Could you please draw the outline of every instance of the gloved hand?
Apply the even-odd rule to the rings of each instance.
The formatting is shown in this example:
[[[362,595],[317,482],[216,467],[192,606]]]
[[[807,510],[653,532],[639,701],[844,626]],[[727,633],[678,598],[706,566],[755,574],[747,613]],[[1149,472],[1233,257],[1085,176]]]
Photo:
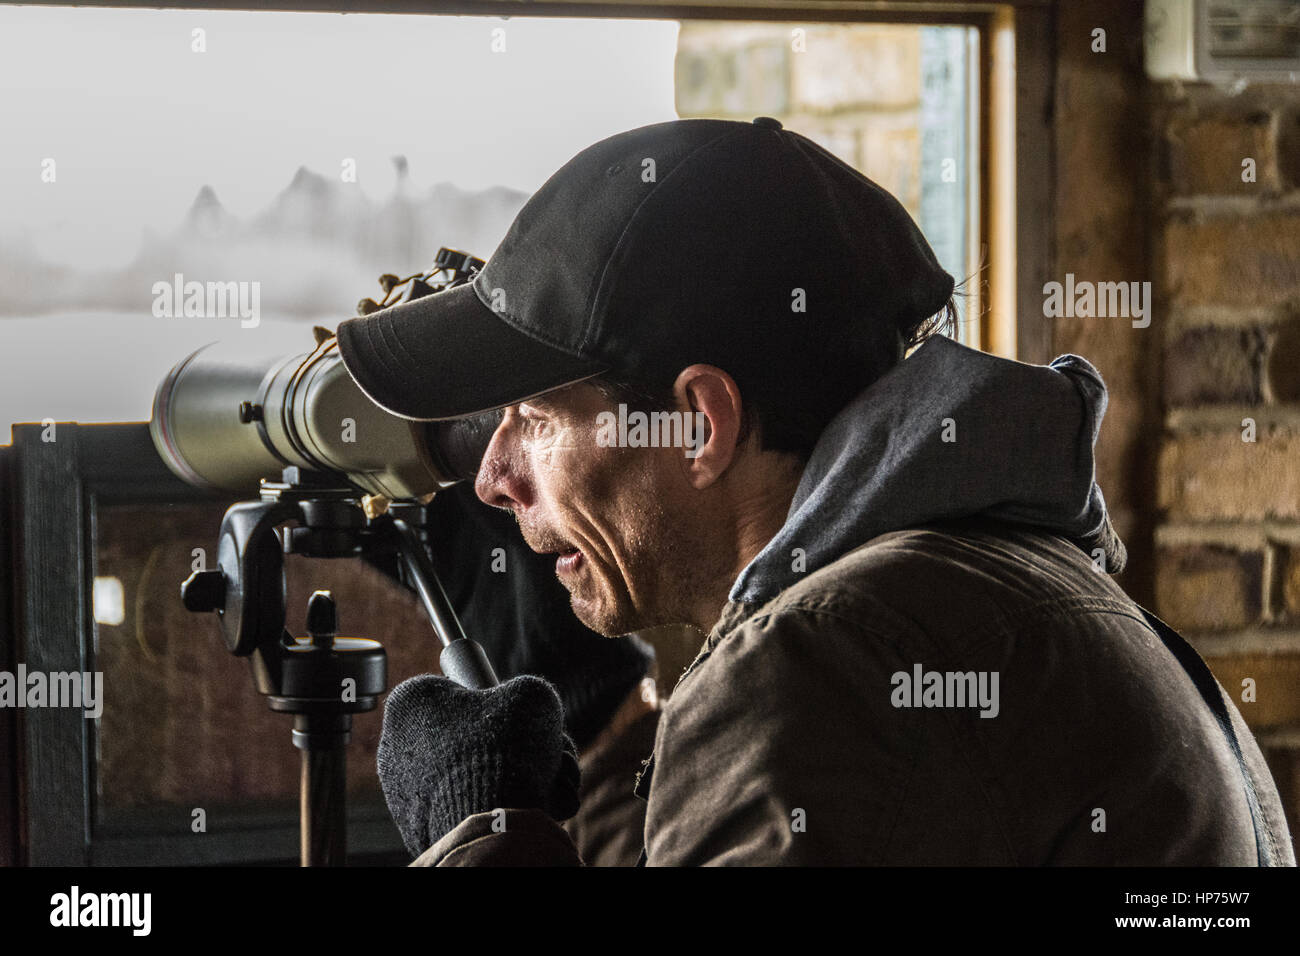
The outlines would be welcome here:
[[[486,690],[468,690],[441,676],[421,675],[402,682],[387,696],[377,757],[378,771],[387,804],[409,851],[416,857],[471,815],[500,808],[539,808],[560,822],[578,810],[579,775],[574,744],[565,732],[562,705],[553,687],[541,678],[523,675]]]

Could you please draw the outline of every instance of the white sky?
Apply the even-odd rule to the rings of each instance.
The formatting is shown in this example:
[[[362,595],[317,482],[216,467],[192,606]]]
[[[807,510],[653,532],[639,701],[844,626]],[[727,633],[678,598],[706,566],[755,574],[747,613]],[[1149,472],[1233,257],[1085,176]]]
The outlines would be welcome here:
[[[581,148],[621,130],[674,118],[673,70],[678,24],[673,21],[596,20],[0,7],[0,234],[28,229],[39,250],[52,259],[111,266],[131,260],[144,227],[166,232],[178,224],[201,185],[210,184],[230,212],[245,217],[263,208],[302,164],[325,175],[338,175],[345,157],[356,161],[360,187],[373,198],[383,198],[393,187],[392,155],[406,154],[417,190],[445,180],[470,189],[502,184],[531,192]],[[41,183],[41,163],[48,157],[57,162],[57,183]],[[206,53],[192,52],[192,30],[206,31]],[[504,29],[505,52],[491,51],[495,29]]]

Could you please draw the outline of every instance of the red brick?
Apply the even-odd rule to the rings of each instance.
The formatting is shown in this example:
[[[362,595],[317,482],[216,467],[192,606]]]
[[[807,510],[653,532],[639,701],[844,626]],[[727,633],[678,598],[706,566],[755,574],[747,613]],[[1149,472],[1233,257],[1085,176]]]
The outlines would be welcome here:
[[[1243,442],[1240,430],[1167,436],[1158,461],[1158,503],[1174,519],[1211,520],[1259,520],[1267,518],[1300,519],[1300,435],[1287,427],[1258,425],[1255,443]]]
[[[1156,594],[1158,613],[1174,627],[1200,631],[1237,629],[1255,624],[1261,616],[1263,555],[1261,551],[1240,551],[1220,546],[1195,545],[1162,548],[1157,552],[1156,571]]]
[[[1253,194],[1278,190],[1276,125],[1272,114],[1262,110],[1255,110],[1242,115],[1176,116],[1167,129],[1171,186],[1179,194]],[[1247,158],[1255,160],[1255,182],[1242,182],[1242,161]]]
[[[1267,336],[1263,329],[1252,327],[1243,329],[1221,328],[1200,328],[1187,331],[1165,344],[1163,381],[1166,406],[1174,406],[1213,403],[1255,404],[1261,401],[1261,368]]]
[[[1300,285],[1300,213],[1274,212],[1255,216],[1207,219],[1203,221],[1180,219],[1169,221],[1165,232],[1164,247],[1167,287],[1174,305],[1226,305],[1240,307],[1279,306],[1294,297]]]
[[[1280,726],[1300,722],[1300,695],[1296,695],[1295,688],[1300,685],[1300,652],[1270,654],[1235,654],[1205,658],[1207,664],[1252,729]],[[1243,686],[1241,681],[1249,677],[1255,681],[1255,702],[1242,701]]]

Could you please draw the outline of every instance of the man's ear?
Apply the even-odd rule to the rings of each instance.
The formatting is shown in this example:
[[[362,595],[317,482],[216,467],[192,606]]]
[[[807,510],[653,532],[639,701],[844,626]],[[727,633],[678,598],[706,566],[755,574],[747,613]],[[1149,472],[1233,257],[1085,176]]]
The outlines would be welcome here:
[[[744,412],[739,389],[729,374],[712,365],[696,364],[683,369],[674,383],[673,390],[679,409],[684,409],[683,435],[686,440],[684,472],[692,486],[702,489],[716,482],[735,460]]]

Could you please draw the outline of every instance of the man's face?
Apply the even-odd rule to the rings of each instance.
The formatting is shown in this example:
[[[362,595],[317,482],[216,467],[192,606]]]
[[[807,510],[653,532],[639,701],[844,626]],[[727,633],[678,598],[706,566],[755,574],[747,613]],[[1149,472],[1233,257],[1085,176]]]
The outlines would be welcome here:
[[[507,409],[480,466],[475,488],[483,502],[512,510],[531,549],[556,555],[556,575],[570,593],[574,612],[591,629],[608,636],[687,619],[685,604],[691,578],[708,559],[707,544],[692,532],[690,488],[682,473],[683,449],[602,447],[597,441],[597,415],[613,406],[594,386],[580,383]]]

